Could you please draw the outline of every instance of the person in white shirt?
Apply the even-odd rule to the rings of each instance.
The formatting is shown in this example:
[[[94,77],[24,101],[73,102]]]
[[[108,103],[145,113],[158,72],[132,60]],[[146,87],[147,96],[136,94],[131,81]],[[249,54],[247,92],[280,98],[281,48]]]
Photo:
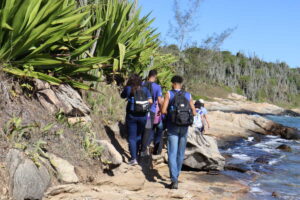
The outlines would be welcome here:
[[[200,99],[198,100],[200,104],[200,108],[201,114],[203,118],[203,131],[205,131],[205,127],[206,125],[208,129],[210,129],[210,125],[207,114],[208,114],[208,112],[206,108],[204,106],[204,100],[202,99]]]

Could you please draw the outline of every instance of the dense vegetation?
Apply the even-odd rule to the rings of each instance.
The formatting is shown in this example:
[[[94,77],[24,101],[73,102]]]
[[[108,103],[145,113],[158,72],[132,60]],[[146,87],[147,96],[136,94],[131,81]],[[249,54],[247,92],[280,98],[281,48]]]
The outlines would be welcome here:
[[[234,55],[230,52],[226,51],[218,51],[195,47],[188,48],[182,51],[179,50],[176,45],[171,45],[163,48],[162,51],[171,53],[181,58],[176,64],[178,72],[183,74],[187,80],[187,87],[193,90],[198,95],[209,95],[200,87],[207,87],[207,85],[212,85],[223,88],[227,91],[232,91],[247,96],[250,100],[261,101],[266,101],[286,106],[290,105],[295,106],[300,106],[300,68],[290,68],[286,63],[278,63],[266,62],[255,56],[253,57],[247,57],[241,53]],[[199,94],[199,91],[204,92],[204,94]]]
[[[266,62],[256,57],[247,57],[240,53],[233,55],[227,51],[218,51],[212,48],[191,47],[181,50],[175,45],[161,47],[155,29],[151,27],[153,20],[149,19],[149,15],[140,17],[140,10],[136,8],[136,2],[112,0],[4,0],[0,2],[0,69],[25,79],[38,78],[55,85],[66,83],[78,88],[85,89],[97,88],[95,83],[101,81],[115,81],[122,84],[131,73],[137,73],[145,77],[150,69],[158,69],[160,83],[166,88],[170,87],[170,79],[175,71],[185,76],[187,80],[187,86],[193,90],[195,94],[205,96],[213,96],[207,92],[207,86],[219,87],[228,92],[236,92],[247,96],[250,100],[261,101],[268,101],[279,104],[299,105],[300,75],[299,69],[291,69],[284,63],[272,63]],[[178,60],[174,66],[170,65],[176,61],[175,56]]]
[[[159,72],[168,78],[172,72],[170,65],[174,60],[173,56],[160,54],[157,50],[159,43],[155,29],[150,27],[152,21],[149,16],[140,17],[140,11],[135,8],[134,4],[127,1],[111,0],[78,1],[74,0],[2,0],[0,4],[0,65],[4,66],[4,71],[25,78],[38,78],[49,82],[54,85],[66,83],[81,89],[90,89],[91,84],[86,82],[103,81],[103,77],[108,77],[112,80],[124,80],[128,74],[135,72],[143,75],[153,68],[159,68]]]

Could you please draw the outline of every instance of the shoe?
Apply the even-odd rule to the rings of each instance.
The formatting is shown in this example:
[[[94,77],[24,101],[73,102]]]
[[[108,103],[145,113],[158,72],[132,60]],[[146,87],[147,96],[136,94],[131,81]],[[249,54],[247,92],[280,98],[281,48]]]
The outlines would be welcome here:
[[[130,160],[128,164],[132,166],[138,165],[138,163],[136,159],[132,159],[134,160]]]
[[[170,186],[171,189],[178,189],[178,182],[176,181],[177,182],[172,182]]]
[[[142,157],[145,157],[149,155],[148,151],[147,150],[145,151],[140,153],[141,158]]]

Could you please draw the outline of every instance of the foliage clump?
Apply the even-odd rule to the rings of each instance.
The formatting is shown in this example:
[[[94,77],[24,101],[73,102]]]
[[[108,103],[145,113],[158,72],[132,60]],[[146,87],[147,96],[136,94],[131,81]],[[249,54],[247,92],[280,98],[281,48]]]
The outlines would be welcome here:
[[[135,8],[134,4],[126,1],[110,0],[79,2],[75,0],[3,0],[0,4],[0,64],[4,65],[4,71],[22,77],[37,78],[47,81],[53,85],[67,83],[76,88],[91,89],[91,82],[103,81],[103,77],[111,77],[115,80],[125,80],[129,73],[136,72],[142,75],[154,67],[159,68],[161,73],[172,74],[171,64],[175,59],[166,59],[170,62],[160,62],[167,55],[161,55],[157,50],[159,44],[158,35],[151,26],[153,20],[149,19],[149,14],[140,18],[140,11]]]

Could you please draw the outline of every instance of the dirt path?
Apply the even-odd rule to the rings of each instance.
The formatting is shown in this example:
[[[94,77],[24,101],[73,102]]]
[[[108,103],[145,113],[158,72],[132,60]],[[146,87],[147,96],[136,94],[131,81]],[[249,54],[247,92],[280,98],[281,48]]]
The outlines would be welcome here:
[[[179,190],[171,190],[167,188],[169,178],[167,166],[163,164],[158,167],[160,168],[153,168],[147,172],[143,171],[142,167],[138,166],[132,167],[124,164],[116,171],[114,171],[114,176],[105,175],[91,185],[77,184],[79,185],[64,185],[52,187],[50,188],[45,196],[44,200],[117,200],[173,200],[177,199],[194,200],[217,200],[252,199],[247,197],[248,187],[224,175],[208,175],[203,172],[183,172],[180,178],[179,186]]]

